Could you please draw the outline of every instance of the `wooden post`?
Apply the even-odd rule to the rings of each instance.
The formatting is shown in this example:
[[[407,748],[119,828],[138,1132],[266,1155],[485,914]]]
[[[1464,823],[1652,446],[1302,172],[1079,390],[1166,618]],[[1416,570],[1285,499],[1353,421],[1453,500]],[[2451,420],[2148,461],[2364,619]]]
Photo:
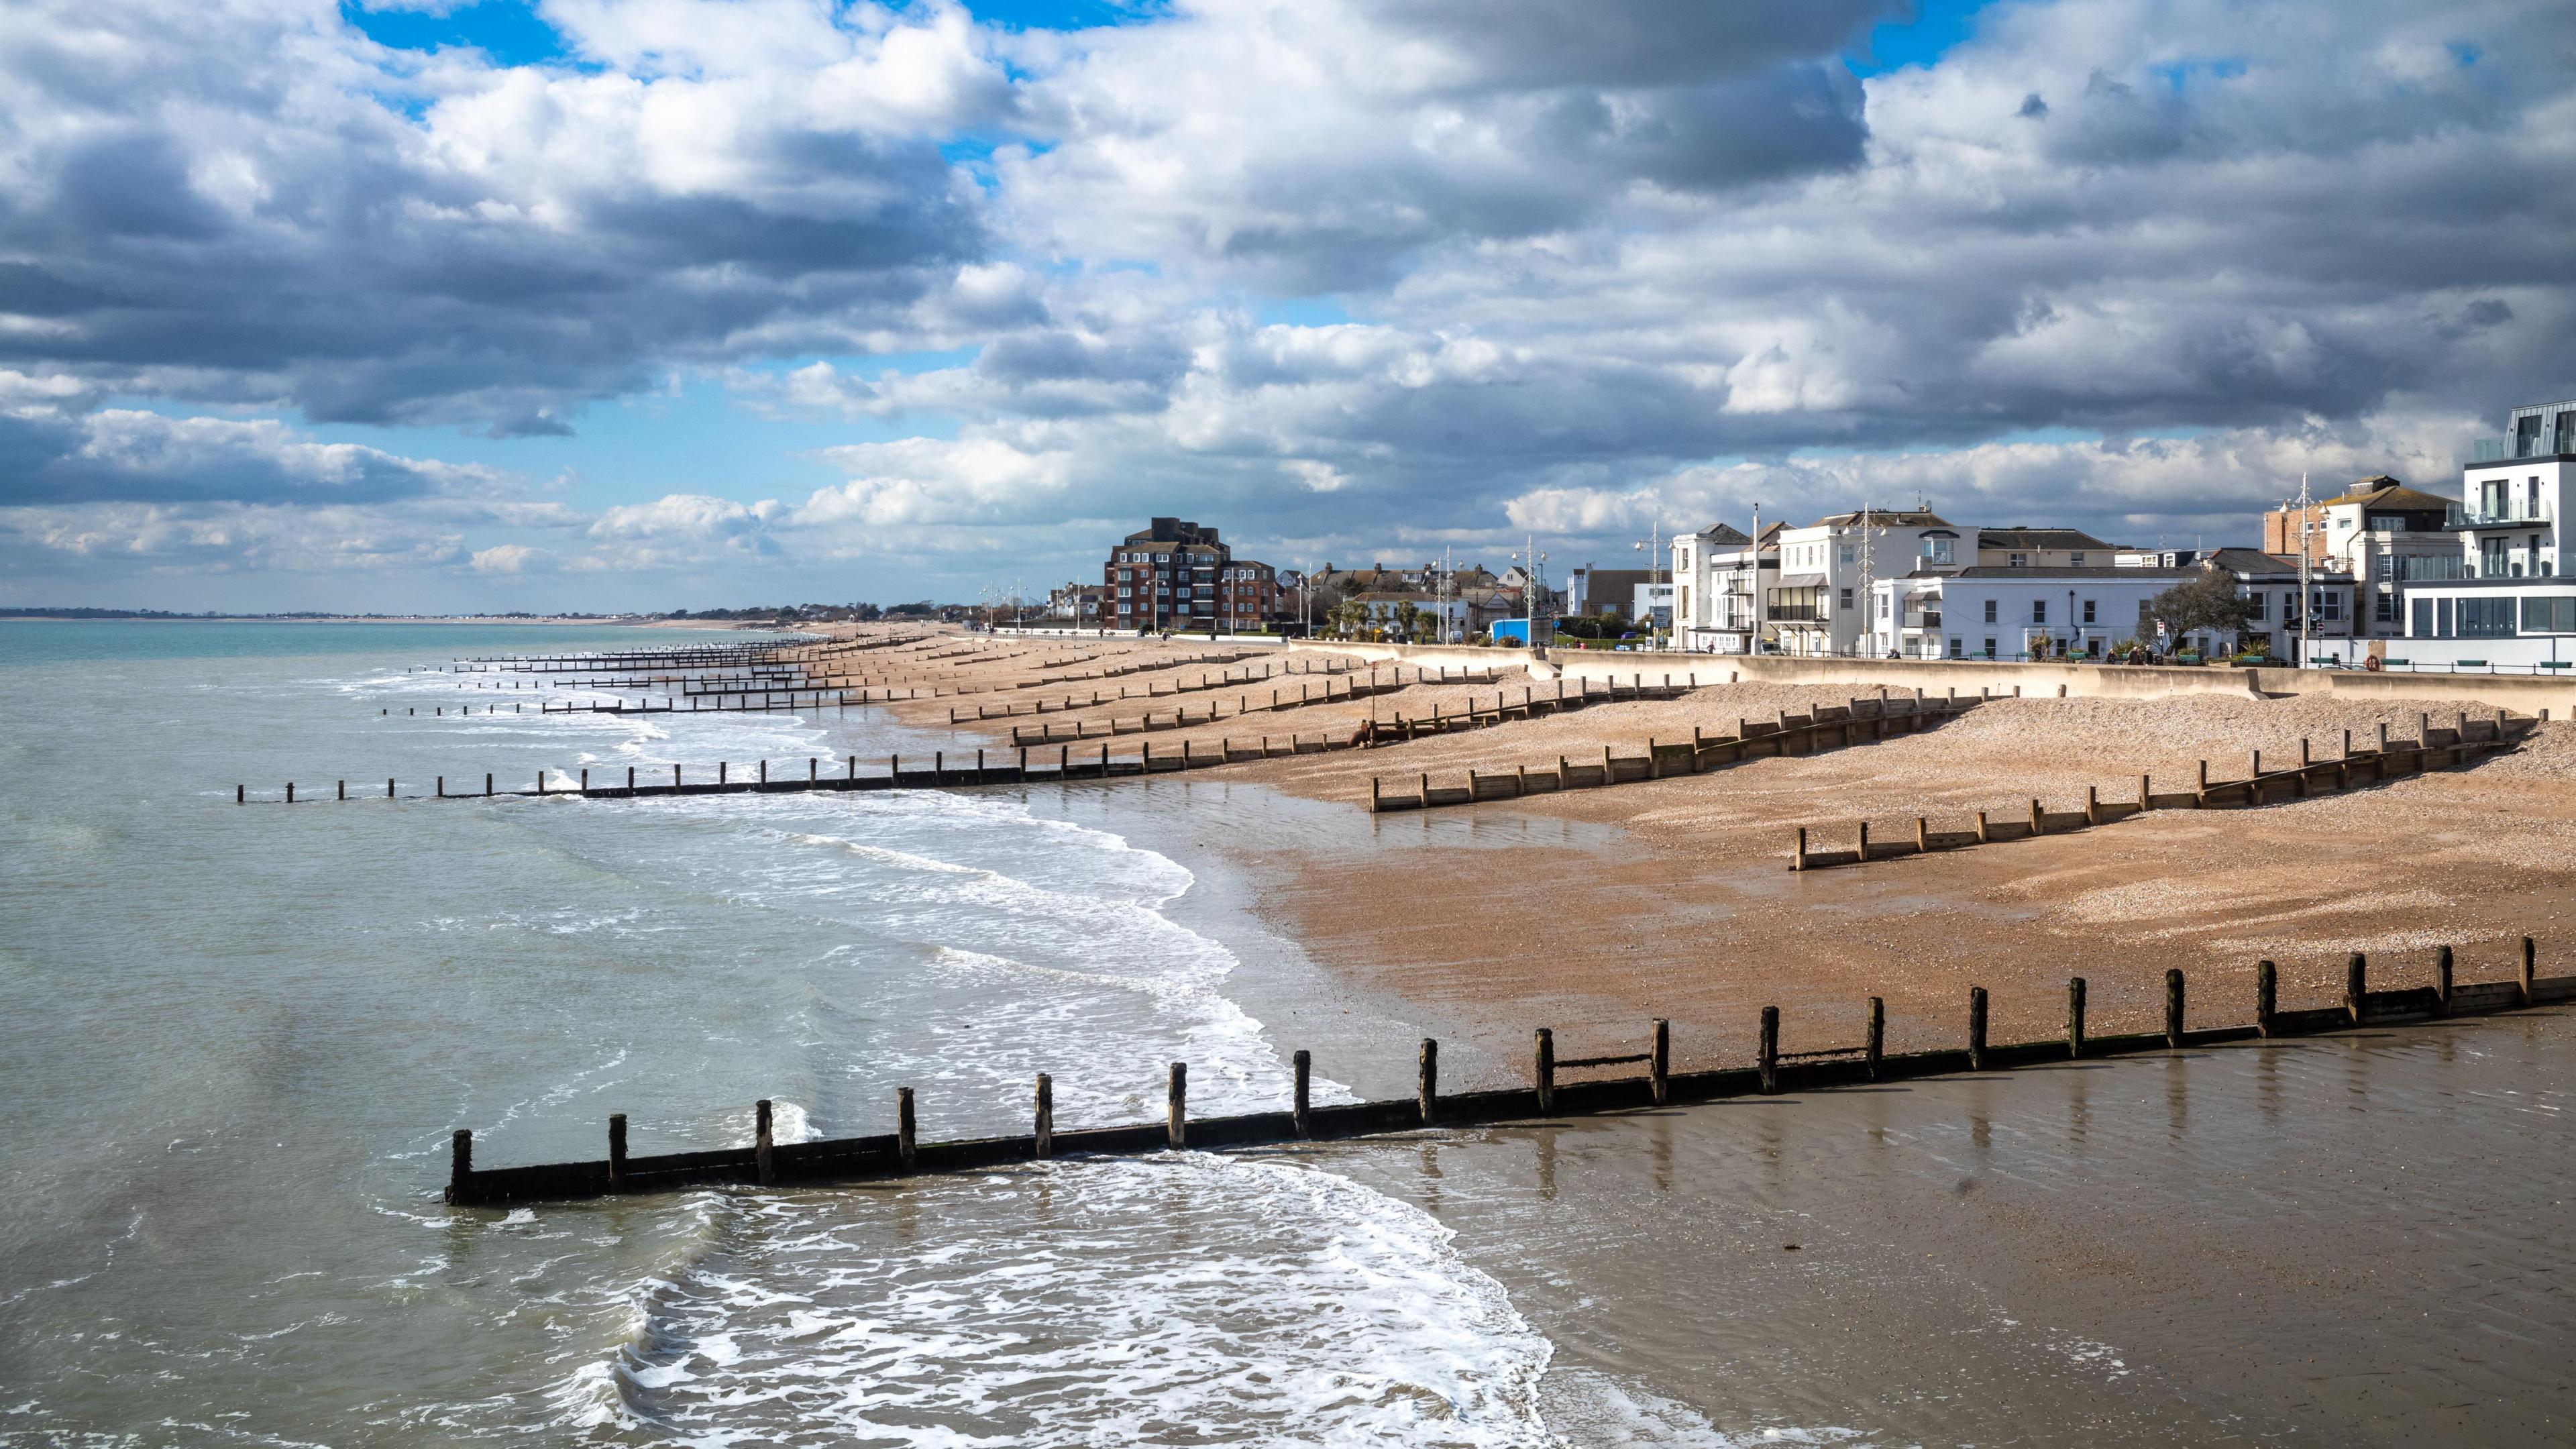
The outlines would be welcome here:
[[[2388,725],[2383,721],[2376,724],[2377,751],[2384,754],[2388,747]]]
[[[386,798],[390,800],[396,798],[396,783],[394,777],[388,777]]]
[[[346,801],[346,781],[344,779],[337,782],[337,798],[342,801]],[[539,777],[540,793],[542,793],[543,785],[543,772],[541,771]]]
[[[2347,963],[2346,1004],[2350,1022],[2357,1026],[2361,1024],[2367,995],[2367,976],[2366,957],[2364,953],[2355,952],[2350,955]]]
[[[1975,813],[1975,832],[1978,843],[1983,844],[1990,841],[1988,818],[1987,812],[1980,810]]]
[[[1971,986],[1970,991],[1968,1041],[1968,1051],[1971,1071],[1984,1071],[1985,1064],[1988,1012],[1988,994],[1982,986]]]
[[[729,784],[729,761],[719,761],[719,776],[718,783],[720,787]]]
[[[294,782],[288,781],[285,787],[285,799],[286,803],[294,803]]]
[[[1757,1063],[1761,1093],[1767,1095],[1778,1094],[1779,1028],[1779,1012],[1776,1005],[1765,1005],[1760,1014]]]
[[[2101,824],[2098,788],[2088,783],[2085,810],[2086,822],[2088,826]]]
[[[2151,780],[2149,775],[2142,773],[2139,777],[2138,811],[2142,814],[2152,808]]]
[[[761,1099],[756,1104],[756,1129],[755,1155],[758,1181],[765,1186],[774,1183],[773,1148],[773,1105],[769,1099]]]
[[[2534,1003],[2536,952],[2533,937],[2523,936],[2520,945],[2519,1003],[2526,1008]]]
[[[1865,864],[1869,858],[1869,852],[1868,823],[1864,820],[1859,823],[1858,830],[1858,859]]]
[[[2178,1050],[2183,1044],[2185,1025],[2185,976],[2179,968],[2169,968],[2166,973],[2165,1014],[2165,1036],[2169,1048]]]
[[[2267,1038],[2273,1034],[2274,1022],[2277,1012],[2277,967],[2273,961],[2264,958],[2257,963],[2256,1028],[2260,1036]]]
[[[2072,977],[2068,984],[2068,1008],[2067,1037],[2070,1059],[2081,1059],[2084,1050],[2087,983],[2083,977]]]
[[[1187,1067],[1185,1061],[1170,1062],[1167,1092],[1167,1146],[1175,1151],[1186,1146]]]
[[[451,1175],[445,1196],[447,1203],[456,1204],[470,1201],[473,1175],[472,1154],[472,1133],[470,1129],[457,1129],[451,1135]]]
[[[2030,804],[2030,833],[2034,838],[2044,834],[2044,816],[2041,801],[2035,797]]]
[[[2438,948],[2436,964],[2436,985],[2439,1015],[2445,1017],[2449,1016],[2454,972],[2454,956],[2452,947],[2446,944]]]
[[[627,1116],[622,1113],[614,1113],[608,1118],[609,1182],[611,1191],[622,1191],[624,1184],[626,1163],[628,1155],[627,1134]]]
[[[1552,1030],[1541,1026],[1534,1031],[1534,1074],[1539,1110],[1542,1115],[1552,1115],[1554,1110],[1554,1087],[1555,1065]]]
[[[1311,1053],[1304,1049],[1299,1049],[1292,1054],[1293,1086],[1292,1111],[1292,1126],[1297,1136],[1302,1139],[1312,1136],[1309,1112],[1310,1098]]]
[[[1916,817],[1916,845],[1919,853],[1928,853],[1931,848],[1928,827],[1928,819],[1924,817]]]
[[[1868,1013],[1864,1053],[1865,1069],[1869,1079],[1876,1081],[1883,1056],[1885,1015],[1883,997],[1873,996],[1868,999]]]
[[[898,1087],[897,1092],[897,1152],[900,1169],[907,1174],[915,1168],[917,1143],[914,1091],[911,1087]]]
[[[490,797],[494,794],[493,779],[493,775],[487,772],[486,780],[485,797]]]
[[[1426,1127],[1437,1121],[1437,1080],[1438,1048],[1436,1039],[1424,1038],[1421,1043],[1418,1060],[1418,1101],[1421,1120]]]
[[[1051,1079],[1050,1074],[1038,1073],[1035,1080],[1034,1129],[1034,1155],[1043,1160],[1051,1156],[1053,1127]]]
[[[1669,1091],[1669,1020],[1659,1018],[1652,1021],[1649,1057],[1650,1088],[1653,1102],[1658,1107],[1668,1105]]]
[[[436,776],[436,792],[437,798],[446,798],[443,786],[443,775]]]
[[[758,769],[757,782],[764,787],[768,781],[766,762],[765,757],[758,761]]]

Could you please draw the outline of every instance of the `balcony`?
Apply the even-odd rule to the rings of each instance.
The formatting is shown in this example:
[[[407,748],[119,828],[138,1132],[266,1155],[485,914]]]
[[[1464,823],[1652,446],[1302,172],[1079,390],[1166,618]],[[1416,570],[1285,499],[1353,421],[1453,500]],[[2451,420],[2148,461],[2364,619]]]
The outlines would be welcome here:
[[[2498,527],[2524,528],[2549,525],[2551,520],[2539,512],[2527,510],[2518,503],[2501,512],[2490,512],[2461,505],[2451,505],[2445,515],[2445,527],[2451,529],[2472,529]]]
[[[2544,428],[2534,433],[2520,433],[2482,437],[2473,441],[2472,463],[2502,462],[2522,458],[2546,458],[2576,452],[2576,429],[2554,429]]]
[[[1942,612],[1937,610],[1923,610],[1904,613],[1902,627],[1909,631],[1936,631],[1942,628]]]

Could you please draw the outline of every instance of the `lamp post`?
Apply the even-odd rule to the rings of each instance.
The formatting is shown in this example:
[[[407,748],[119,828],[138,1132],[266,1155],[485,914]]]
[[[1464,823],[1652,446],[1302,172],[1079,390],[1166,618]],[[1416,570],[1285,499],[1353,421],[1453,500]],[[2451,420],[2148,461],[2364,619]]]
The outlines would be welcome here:
[[[1660,540],[1659,521],[1658,517],[1650,522],[1650,539],[1633,543],[1632,548],[1647,551],[1649,559],[1649,586],[1647,600],[1647,614],[1649,646],[1660,650],[1660,628],[1655,608],[1655,599],[1659,584]]]

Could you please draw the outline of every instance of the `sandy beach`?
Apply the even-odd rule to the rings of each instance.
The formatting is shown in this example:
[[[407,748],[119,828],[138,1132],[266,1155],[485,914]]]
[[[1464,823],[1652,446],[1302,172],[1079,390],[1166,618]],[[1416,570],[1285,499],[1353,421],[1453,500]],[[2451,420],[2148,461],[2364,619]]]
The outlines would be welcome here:
[[[1417,814],[1365,816],[1371,776],[1410,779],[1642,752],[1647,744],[1850,700],[1860,689],[1740,683],[1357,750],[1241,762],[1213,773],[1361,812],[1379,842],[1362,880],[1246,819],[1206,839],[1259,881],[1258,908],[1330,968],[1460,1020],[1497,1059],[1518,1059],[1533,1025],[1624,1039],[1654,1015],[1674,1020],[1677,1057],[1712,1064],[1748,1057],[1760,1006],[1779,1004],[1790,1049],[1852,1040],[1870,995],[1886,999],[1891,1046],[1955,1042],[1971,983],[1992,991],[1997,1037],[2049,1036],[2061,1030],[2067,977],[2085,976],[2097,1032],[2146,1028],[2160,1020],[2164,970],[2186,970],[2195,1026],[2248,1019],[2256,960],[2279,962],[2284,1004],[2337,999],[2349,951],[2370,953],[2374,986],[2428,981],[2435,947],[2453,945],[2461,981],[2509,976],[2518,937],[2533,934],[2547,958],[2566,948],[2564,842],[2576,836],[2576,729],[2547,723],[2509,754],[2470,768],[2242,811],[2161,811],[2093,831],[1799,876],[1785,870],[1789,833],[1801,824],[1841,840],[1863,819],[1883,838],[1910,838],[1916,816],[1956,830],[1981,808],[2010,819],[2038,797],[2054,812],[2081,809],[2086,787],[2129,800],[2141,773],[2181,790],[2209,760],[2213,778],[2242,778],[2252,751],[2295,760],[2303,740],[2324,759],[2353,739],[2412,735],[2419,714],[2494,713],[2468,700],[2364,704],[2328,696],[1995,699],[1924,732],[1810,756],[1762,758],[1720,771]],[[1144,698],[1217,671],[1207,660],[1247,648],[1131,640],[982,638],[907,652],[953,656],[906,667],[924,688],[971,690],[892,705],[904,721],[1008,745],[1012,720],[950,722],[951,710],[1086,691],[1031,680],[1165,658],[1170,665],[1100,682],[1135,697],[1042,716],[1061,730],[1261,694],[1269,685]],[[1375,697],[1150,733],[1156,751],[1324,731],[1346,736],[1369,718],[1447,711],[1554,686],[1507,667],[1492,682],[1415,684]],[[1542,821],[1581,829],[1514,844],[1515,831]],[[1302,650],[1253,657],[1308,666],[1334,656]],[[1098,657],[1059,670],[1035,666],[1077,654]]]

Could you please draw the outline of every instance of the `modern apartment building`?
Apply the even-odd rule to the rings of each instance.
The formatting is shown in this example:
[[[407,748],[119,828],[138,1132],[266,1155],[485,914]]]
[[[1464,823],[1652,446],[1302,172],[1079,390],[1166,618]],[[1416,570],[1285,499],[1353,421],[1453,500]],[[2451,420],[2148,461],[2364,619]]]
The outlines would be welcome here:
[[[2456,540],[2461,577],[2400,583],[2405,643],[2389,642],[2380,652],[2418,664],[2468,662],[2561,668],[2576,660],[2576,579],[2561,569],[2567,537],[2564,521],[2576,490],[2576,400],[2514,408],[2504,435],[2478,440],[2460,478],[2461,498],[2446,518]]]
[[[1105,619],[1110,627],[1144,630],[1206,628],[1214,621],[1218,612],[1220,574],[1231,561],[1231,550],[1220,541],[1218,530],[1175,518],[1154,517],[1147,529],[1128,535],[1111,553],[1104,570]]]

